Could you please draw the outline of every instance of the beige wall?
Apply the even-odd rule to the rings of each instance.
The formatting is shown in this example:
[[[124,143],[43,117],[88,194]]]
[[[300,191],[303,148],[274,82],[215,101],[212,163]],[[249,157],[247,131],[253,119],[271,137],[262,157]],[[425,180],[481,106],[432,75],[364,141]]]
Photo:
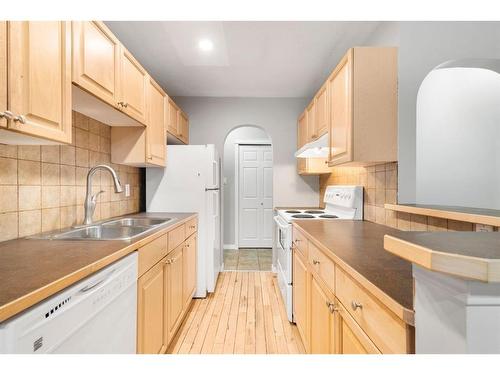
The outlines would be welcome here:
[[[86,178],[89,167],[102,163],[110,165],[117,171],[122,184],[130,184],[131,196],[127,198],[123,193],[118,194],[114,193],[111,177],[107,172],[98,172],[93,177],[93,193],[104,190],[98,200],[94,216],[95,220],[136,212],[139,210],[140,188],[139,168],[118,165],[110,163],[110,127],[73,111],[73,144],[66,146],[12,146],[0,144],[0,241],[7,240],[71,226],[82,222],[84,213],[83,206],[86,190]]]
[[[498,230],[496,228],[464,222],[457,221],[392,211],[384,208],[384,203],[397,203],[398,181],[398,172],[397,163],[389,163],[380,165],[367,167],[345,167],[333,168],[331,174],[320,176],[320,205],[324,206],[322,199],[327,185],[343,185],[347,184],[362,185],[364,188],[364,219],[376,223],[386,225],[403,230],[420,231],[470,231],[482,229],[483,230]]]

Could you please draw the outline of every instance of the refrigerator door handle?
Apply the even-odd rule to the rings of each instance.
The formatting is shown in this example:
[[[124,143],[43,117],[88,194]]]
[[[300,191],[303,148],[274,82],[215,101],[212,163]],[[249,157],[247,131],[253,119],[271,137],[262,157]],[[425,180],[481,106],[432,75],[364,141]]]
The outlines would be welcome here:
[[[219,193],[215,192],[213,194],[213,217],[218,217],[219,215],[218,198],[218,194]]]
[[[217,188],[205,188],[205,191],[218,191],[221,189]]]
[[[218,186],[218,164],[217,160],[213,160],[212,162],[213,174],[213,178],[212,185],[214,186]]]

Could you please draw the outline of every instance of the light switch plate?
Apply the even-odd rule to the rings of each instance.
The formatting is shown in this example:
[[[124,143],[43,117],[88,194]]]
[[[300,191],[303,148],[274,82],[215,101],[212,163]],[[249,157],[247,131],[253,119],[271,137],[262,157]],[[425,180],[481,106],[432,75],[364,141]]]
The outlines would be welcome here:
[[[125,195],[126,197],[130,197],[130,186],[129,184],[125,184]]]

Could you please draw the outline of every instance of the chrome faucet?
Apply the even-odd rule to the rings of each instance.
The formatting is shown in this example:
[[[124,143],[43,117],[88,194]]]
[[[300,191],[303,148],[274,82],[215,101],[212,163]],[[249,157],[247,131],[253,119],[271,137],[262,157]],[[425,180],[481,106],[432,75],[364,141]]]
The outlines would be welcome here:
[[[97,197],[105,191],[102,190],[97,193],[93,195],[91,194],[92,190],[92,178],[96,171],[100,169],[106,170],[110,172],[113,178],[115,192],[120,194],[123,190],[117,174],[115,170],[109,166],[102,164],[103,165],[98,165],[90,169],[87,176],[87,189],[85,203],[84,205],[85,213],[83,224],[86,225],[92,224],[92,217],[94,213],[96,205]]]

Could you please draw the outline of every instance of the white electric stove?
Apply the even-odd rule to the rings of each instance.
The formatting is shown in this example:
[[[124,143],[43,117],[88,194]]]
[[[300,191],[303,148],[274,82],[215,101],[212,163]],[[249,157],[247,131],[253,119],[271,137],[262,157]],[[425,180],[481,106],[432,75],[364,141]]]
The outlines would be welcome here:
[[[295,220],[363,220],[363,186],[332,185],[327,187],[324,198],[325,208],[299,209],[290,208],[278,210],[274,218],[276,225],[276,245],[274,246],[276,254],[276,271],[278,275],[278,282],[286,307],[289,321],[293,321],[292,280],[293,280],[292,259],[292,222]]]

